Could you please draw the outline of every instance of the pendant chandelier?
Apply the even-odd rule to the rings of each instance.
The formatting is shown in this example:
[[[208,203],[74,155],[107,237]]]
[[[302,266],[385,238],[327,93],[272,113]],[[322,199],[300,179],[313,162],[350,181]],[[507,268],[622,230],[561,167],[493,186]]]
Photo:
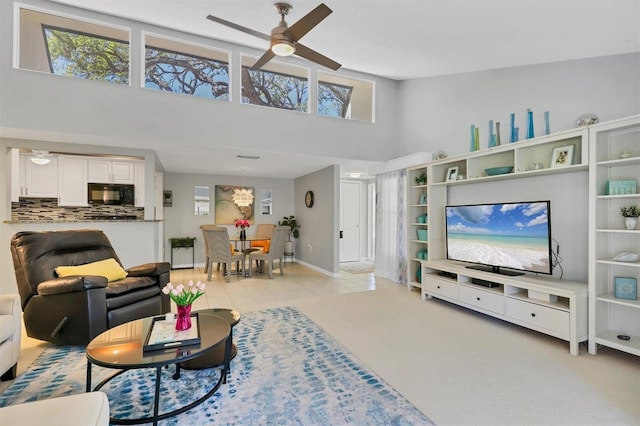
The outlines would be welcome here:
[[[249,206],[253,204],[254,196],[251,189],[247,189],[244,185],[244,175],[243,173],[242,182],[242,189],[235,189],[234,187],[234,192],[232,196],[232,201],[240,207],[245,207]]]

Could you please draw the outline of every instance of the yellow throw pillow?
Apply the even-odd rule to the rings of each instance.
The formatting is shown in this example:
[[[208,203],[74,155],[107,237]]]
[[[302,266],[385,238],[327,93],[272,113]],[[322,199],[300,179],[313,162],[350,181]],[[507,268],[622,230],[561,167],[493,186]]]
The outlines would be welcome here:
[[[88,275],[103,276],[107,278],[109,282],[120,280],[126,277],[127,273],[114,258],[110,258],[104,260],[86,264],[75,266],[60,266],[54,269],[59,277],[63,277],[77,275]]]

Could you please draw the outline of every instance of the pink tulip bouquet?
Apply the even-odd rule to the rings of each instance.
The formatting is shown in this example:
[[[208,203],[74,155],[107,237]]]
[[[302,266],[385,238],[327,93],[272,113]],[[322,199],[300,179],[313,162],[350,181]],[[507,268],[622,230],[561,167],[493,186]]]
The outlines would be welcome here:
[[[203,296],[206,285],[199,281],[194,284],[193,280],[190,280],[186,286],[179,284],[174,287],[171,283],[167,283],[162,290],[163,293],[167,295],[179,306],[184,306],[191,305],[198,297]]]

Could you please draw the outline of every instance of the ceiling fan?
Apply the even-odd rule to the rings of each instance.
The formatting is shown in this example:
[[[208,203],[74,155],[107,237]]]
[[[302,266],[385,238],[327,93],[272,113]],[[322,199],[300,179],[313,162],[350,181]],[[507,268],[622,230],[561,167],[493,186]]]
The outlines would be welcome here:
[[[270,42],[270,48],[256,62],[250,69],[258,70],[276,56],[289,56],[294,54],[334,70],[341,68],[340,64],[298,42],[306,34],[329,15],[333,11],[324,4],[321,4],[295,23],[289,27],[285,20],[285,16],[292,10],[292,6],[286,3],[275,3],[274,5],[281,18],[280,24],[271,30],[271,36],[208,14],[207,19],[265,40]]]

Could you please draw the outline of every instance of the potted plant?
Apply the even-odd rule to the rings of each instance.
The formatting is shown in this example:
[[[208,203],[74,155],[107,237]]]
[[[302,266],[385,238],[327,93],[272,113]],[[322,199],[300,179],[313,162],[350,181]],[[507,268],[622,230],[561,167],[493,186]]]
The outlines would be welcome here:
[[[423,171],[419,176],[415,177],[415,178],[416,185],[425,185],[427,181],[427,177],[425,173]]]
[[[192,247],[194,246],[194,242],[196,239],[196,237],[175,237],[173,238],[169,238],[171,248],[187,248]]]
[[[635,205],[627,207],[620,207],[620,213],[625,219],[625,225],[628,230],[632,230],[636,228],[638,219],[637,219],[640,215],[640,207]]]
[[[298,225],[295,216],[291,215],[291,216],[282,218],[284,220],[278,222],[278,226],[286,226],[290,228],[288,241],[285,244],[285,254],[292,255],[294,252],[294,241],[292,241],[292,236],[294,239],[299,237],[299,229],[300,225]]]

